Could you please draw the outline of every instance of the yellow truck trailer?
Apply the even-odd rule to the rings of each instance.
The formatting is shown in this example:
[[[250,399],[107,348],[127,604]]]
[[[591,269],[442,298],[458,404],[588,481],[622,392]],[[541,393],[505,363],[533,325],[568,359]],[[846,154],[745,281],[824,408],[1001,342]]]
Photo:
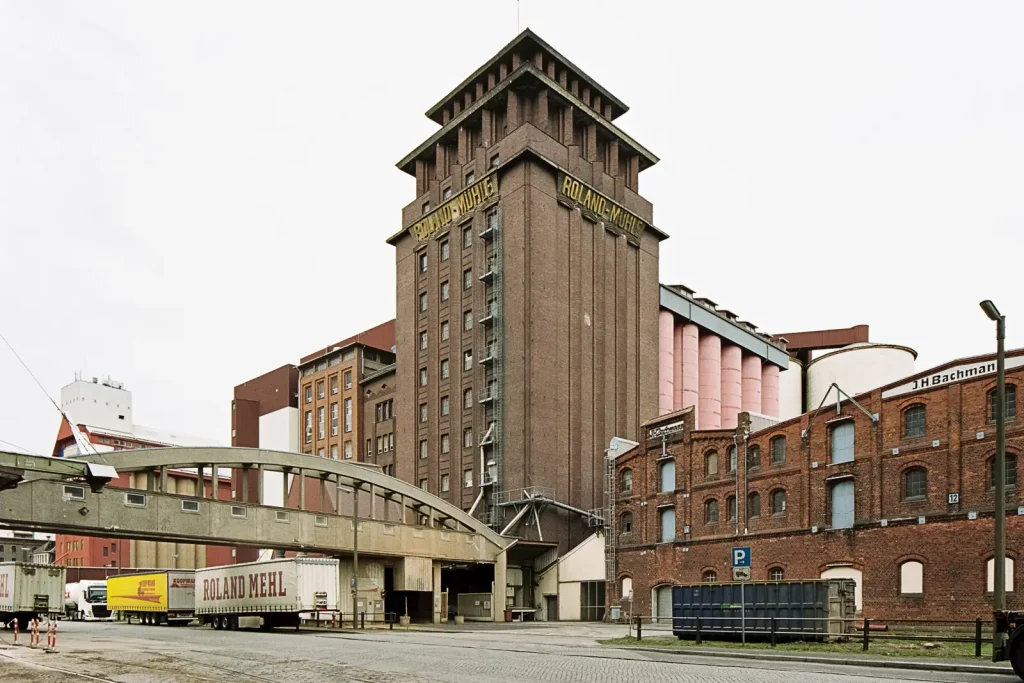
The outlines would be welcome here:
[[[133,618],[146,625],[174,624],[186,624],[195,617],[195,572],[191,570],[167,570],[158,572],[112,576],[107,578],[107,604],[109,609],[119,612],[130,624]]]

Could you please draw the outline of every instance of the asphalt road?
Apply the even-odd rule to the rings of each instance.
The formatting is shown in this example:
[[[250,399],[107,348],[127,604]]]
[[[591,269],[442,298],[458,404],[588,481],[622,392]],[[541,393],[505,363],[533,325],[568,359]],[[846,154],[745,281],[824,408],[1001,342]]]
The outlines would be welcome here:
[[[361,682],[410,683],[448,681],[474,683],[482,681],[539,682],[672,681],[702,683],[806,683],[826,680],[830,683],[866,683],[902,681],[929,681],[957,683],[1020,683],[1014,676],[915,671],[784,662],[745,661],[618,650],[598,645],[596,639],[621,635],[614,626],[576,625],[452,632],[390,631],[344,632],[326,631],[226,632],[197,627],[149,627],[140,625],[61,623],[57,654],[10,645],[10,632],[3,632],[0,642],[0,683],[80,683],[87,681],[130,683],[180,683],[200,681],[219,683]]]

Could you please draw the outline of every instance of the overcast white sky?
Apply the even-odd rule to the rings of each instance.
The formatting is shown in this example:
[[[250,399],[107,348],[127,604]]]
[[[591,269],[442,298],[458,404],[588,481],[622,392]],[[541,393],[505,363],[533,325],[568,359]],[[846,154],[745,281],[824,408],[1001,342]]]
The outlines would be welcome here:
[[[307,2],[37,2],[0,0],[0,326],[55,399],[76,371],[119,379],[133,390],[137,422],[229,441],[229,406],[233,385],[394,315],[394,258],[384,239],[399,227],[400,208],[413,198],[414,183],[393,164],[437,128],[422,113],[517,33],[515,0]],[[1024,2],[710,2],[523,0],[522,27],[527,25],[632,107],[618,124],[663,160],[641,176],[641,192],[655,204],[655,223],[671,235],[661,251],[661,281],[686,284],[770,332],[870,324],[873,341],[908,344],[919,351],[918,369],[993,348],[993,329],[976,304],[992,296],[1008,317],[1010,347],[1024,346],[1020,256],[1024,240],[1024,40]],[[60,418],[5,347],[0,346],[0,439],[49,454]]]

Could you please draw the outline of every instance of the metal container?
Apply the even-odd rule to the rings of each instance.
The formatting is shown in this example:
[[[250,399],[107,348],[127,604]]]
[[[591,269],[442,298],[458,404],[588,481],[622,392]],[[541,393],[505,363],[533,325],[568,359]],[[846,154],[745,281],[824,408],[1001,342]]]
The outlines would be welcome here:
[[[55,616],[64,612],[65,569],[63,566],[16,562],[0,563],[0,621],[5,623],[16,616],[23,625],[29,620],[42,616]]]
[[[781,638],[820,638],[852,632],[855,604],[854,597],[855,581],[848,579],[801,581],[725,583],[703,583],[673,587],[673,633],[679,638],[695,636],[699,624],[702,637],[733,637],[740,634],[770,636],[774,617],[776,635]]]

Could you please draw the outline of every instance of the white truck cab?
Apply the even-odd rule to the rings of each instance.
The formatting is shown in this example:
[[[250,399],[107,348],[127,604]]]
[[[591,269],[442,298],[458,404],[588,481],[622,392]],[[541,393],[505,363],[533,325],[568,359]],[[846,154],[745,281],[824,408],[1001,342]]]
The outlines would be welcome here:
[[[84,580],[78,582],[66,584],[65,593],[65,616],[72,620],[97,621],[112,621],[112,613],[107,606],[107,593],[106,580]]]

